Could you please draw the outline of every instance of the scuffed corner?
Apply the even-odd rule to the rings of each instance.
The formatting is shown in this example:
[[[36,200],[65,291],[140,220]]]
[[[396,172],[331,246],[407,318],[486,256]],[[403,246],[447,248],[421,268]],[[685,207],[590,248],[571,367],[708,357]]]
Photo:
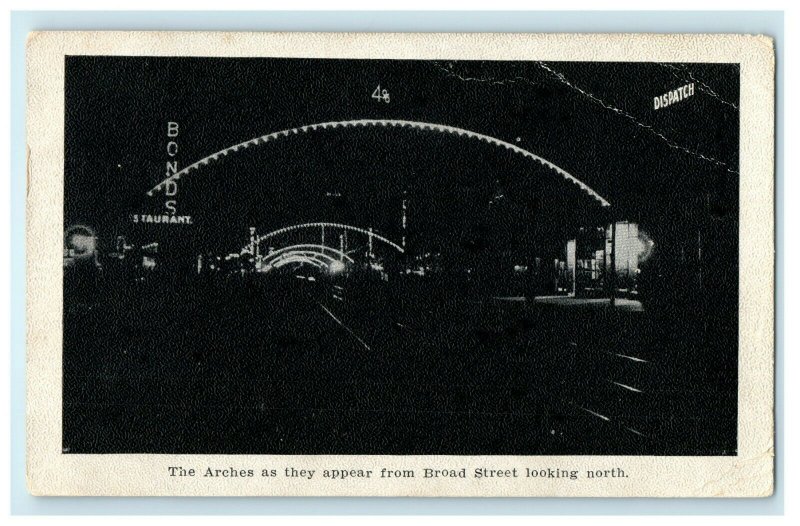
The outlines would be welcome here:
[[[764,491],[759,494],[755,495],[756,498],[768,498],[773,497],[774,493],[774,483],[771,479],[769,483],[764,489]]]
[[[761,34],[757,35],[752,35],[751,37],[759,47],[758,50],[760,54],[770,57],[770,69],[774,71],[775,67],[776,54],[775,47],[775,39],[771,36]]]
[[[29,494],[35,497],[47,496],[45,495],[48,494],[44,491],[38,483],[36,475],[35,476],[36,471],[31,469],[30,464],[26,462],[26,488]]]
[[[752,498],[769,498],[773,496],[775,491],[775,487],[774,472],[770,472],[769,476],[765,475],[761,481],[755,481],[751,487],[754,492],[749,496]]]
[[[775,457],[775,451],[774,446],[770,446],[766,451],[754,458],[748,460],[750,473],[740,475],[739,481],[745,481],[745,491],[750,490],[748,496],[752,498],[768,498],[774,496],[775,486],[775,471],[774,467]]]
[[[763,484],[759,491],[754,496],[757,498],[768,498],[773,496],[775,491],[775,449],[774,444],[762,455],[769,458],[770,465],[769,474],[764,477]]]
[[[775,47],[775,39],[772,37],[767,35],[759,34],[752,37],[763,47],[770,52],[774,53]]]
[[[44,36],[46,32],[42,31],[31,31],[26,38],[26,43],[25,47],[28,54],[37,46],[39,41],[41,41]]]

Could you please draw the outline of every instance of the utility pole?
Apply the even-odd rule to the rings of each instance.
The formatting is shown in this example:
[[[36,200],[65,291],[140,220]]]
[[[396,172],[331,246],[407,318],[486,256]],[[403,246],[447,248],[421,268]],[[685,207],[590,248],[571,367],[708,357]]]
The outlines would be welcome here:
[[[610,306],[615,306],[616,289],[617,287],[616,281],[617,276],[616,265],[616,220],[612,217],[611,230],[611,253],[610,262],[611,266],[610,283],[611,287],[610,294]]]
[[[603,227],[603,277],[604,285],[608,290],[610,281],[609,270],[610,265],[609,260],[610,254],[608,248],[608,232],[606,229],[605,224]]]
[[[703,272],[702,249],[702,242],[701,231],[698,227],[697,238],[698,249],[697,252],[697,263],[698,283],[698,287],[701,295],[702,294],[703,284]]]
[[[401,222],[402,230],[402,247],[405,251],[406,245],[406,238],[407,216],[407,199],[406,197],[407,193],[404,189],[404,196],[402,202],[402,224]]]

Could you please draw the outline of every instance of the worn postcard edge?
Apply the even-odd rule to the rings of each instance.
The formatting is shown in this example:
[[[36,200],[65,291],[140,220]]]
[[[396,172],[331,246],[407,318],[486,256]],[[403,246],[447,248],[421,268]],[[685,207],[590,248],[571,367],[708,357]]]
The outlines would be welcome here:
[[[35,495],[426,496],[478,496],[761,497],[773,494],[774,434],[774,257],[774,55],[772,38],[751,35],[603,34],[489,34],[245,33],[203,32],[37,32],[29,35],[27,46],[27,307],[27,396],[26,405],[28,490]],[[232,455],[91,455],[61,454],[62,263],[64,156],[64,57],[69,55],[351,58],[385,59],[602,61],[739,63],[741,70],[740,139],[739,394],[738,455],[726,457],[602,456],[462,456]],[[167,477],[167,465],[257,469],[288,466],[316,469],[401,469],[481,467],[503,468],[624,469],[631,477],[599,480],[495,479],[355,479],[334,481],[319,478],[301,483],[284,478],[193,479]]]

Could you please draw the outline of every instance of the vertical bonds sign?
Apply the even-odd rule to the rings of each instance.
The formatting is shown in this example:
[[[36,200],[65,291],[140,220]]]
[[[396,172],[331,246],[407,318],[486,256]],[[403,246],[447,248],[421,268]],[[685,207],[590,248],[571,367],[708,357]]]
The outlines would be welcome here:
[[[178,146],[177,139],[179,132],[179,126],[177,122],[167,122],[167,136],[170,140],[168,141],[166,149],[169,159],[166,163],[166,176],[169,177],[178,172],[178,164],[176,158],[178,151]],[[168,197],[176,197],[178,192],[177,183],[173,180],[168,180],[166,185],[165,194]],[[172,215],[176,212],[177,199],[169,199],[165,202],[165,206]]]
[[[188,215],[177,215],[177,200],[178,188],[176,180],[167,179],[165,189],[165,195],[167,199],[164,204],[167,213],[146,213],[132,214],[132,223],[167,224],[192,225],[192,217]],[[166,162],[166,176],[170,177],[178,172],[178,162],[176,158],[179,150],[177,139],[179,132],[179,125],[177,122],[167,121],[167,135],[168,141],[166,147],[166,151],[168,158]]]

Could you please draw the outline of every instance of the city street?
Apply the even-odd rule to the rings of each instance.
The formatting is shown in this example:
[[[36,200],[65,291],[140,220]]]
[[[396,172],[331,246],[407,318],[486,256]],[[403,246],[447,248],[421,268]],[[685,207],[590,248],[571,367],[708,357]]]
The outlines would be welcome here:
[[[307,271],[273,278],[200,283],[141,283],[81,301],[71,300],[65,308],[64,381],[64,448],[70,452],[103,452],[331,454],[581,454],[691,454],[710,451],[735,455],[735,444],[723,440],[736,425],[735,404],[724,403],[723,396],[735,396],[735,363],[726,365],[705,360],[698,329],[688,316],[679,333],[653,321],[646,311],[596,302],[567,306],[557,302],[488,296],[431,287],[424,280],[395,284],[314,278]]]

